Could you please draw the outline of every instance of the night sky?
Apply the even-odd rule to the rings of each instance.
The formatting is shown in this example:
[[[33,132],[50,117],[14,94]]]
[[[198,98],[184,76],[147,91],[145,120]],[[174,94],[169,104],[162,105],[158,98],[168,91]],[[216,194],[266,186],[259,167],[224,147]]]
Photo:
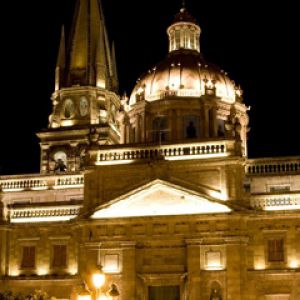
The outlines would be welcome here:
[[[191,14],[197,19],[202,30],[201,41],[201,51],[207,60],[218,65],[228,73],[230,78],[242,86],[246,105],[251,106],[250,116],[249,157],[300,155],[299,135],[299,100],[299,45],[299,20],[295,2],[289,1],[261,5],[263,1],[219,1],[187,0],[187,7]],[[0,174],[11,174],[39,172],[39,145],[35,133],[47,127],[51,106],[50,96],[54,86],[54,72],[59,42],[60,27],[64,23],[68,31],[73,11],[75,0],[44,0],[42,1],[10,1],[2,11],[9,16],[9,21],[2,22],[3,41],[2,46],[3,53],[2,64],[5,79],[2,79],[2,90],[0,127],[1,135]],[[181,5],[181,0],[149,0],[139,1],[103,0],[110,41],[115,40],[120,83],[120,94],[126,91],[129,95],[138,77],[165,57],[168,50],[168,42],[166,30]]]

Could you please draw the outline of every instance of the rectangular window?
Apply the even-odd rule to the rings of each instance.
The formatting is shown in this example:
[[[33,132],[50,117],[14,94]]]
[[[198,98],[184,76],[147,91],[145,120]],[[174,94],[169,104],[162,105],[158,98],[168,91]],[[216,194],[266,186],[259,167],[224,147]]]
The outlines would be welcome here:
[[[53,248],[53,256],[52,267],[55,268],[59,268],[66,267],[67,265],[67,246],[65,245],[54,245]]]
[[[284,239],[273,239],[268,241],[268,258],[269,262],[283,262],[284,260]]]
[[[36,250],[35,246],[24,246],[23,248],[22,255],[21,268],[35,268],[35,260]]]

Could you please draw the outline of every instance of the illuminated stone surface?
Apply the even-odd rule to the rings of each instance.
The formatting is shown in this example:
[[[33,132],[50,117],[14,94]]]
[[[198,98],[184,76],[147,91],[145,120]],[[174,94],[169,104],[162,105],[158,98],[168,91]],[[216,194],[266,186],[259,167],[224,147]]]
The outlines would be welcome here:
[[[248,108],[243,102],[241,89],[234,84],[222,70],[202,59],[199,38],[201,29],[186,9],[182,9],[168,29],[170,44],[168,57],[140,79],[129,98],[117,96],[118,81],[113,46],[110,50],[101,7],[96,0],[81,0],[76,11],[71,47],[66,49],[63,29],[56,71],[55,90],[52,97],[53,106],[48,129],[38,134],[41,142],[41,174],[6,176],[0,177],[0,291],[10,289],[16,292],[27,292],[40,288],[59,299],[76,299],[84,281],[93,292],[92,275],[102,264],[107,275],[104,291],[114,282],[120,293],[119,300],[149,300],[149,293],[170,290],[180,293],[180,299],[207,300],[221,296],[223,300],[285,299],[298,300],[300,295],[300,157],[247,159]],[[66,256],[55,260],[55,248],[67,250]],[[93,48],[98,55],[90,55]],[[270,245],[275,245],[278,249],[269,249]]]

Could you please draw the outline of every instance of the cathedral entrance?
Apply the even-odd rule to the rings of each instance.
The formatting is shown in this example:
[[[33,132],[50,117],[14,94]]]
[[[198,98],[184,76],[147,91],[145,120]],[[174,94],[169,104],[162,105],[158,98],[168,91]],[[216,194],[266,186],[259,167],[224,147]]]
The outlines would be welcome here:
[[[180,287],[178,286],[150,286],[149,289],[149,300],[180,300]]]

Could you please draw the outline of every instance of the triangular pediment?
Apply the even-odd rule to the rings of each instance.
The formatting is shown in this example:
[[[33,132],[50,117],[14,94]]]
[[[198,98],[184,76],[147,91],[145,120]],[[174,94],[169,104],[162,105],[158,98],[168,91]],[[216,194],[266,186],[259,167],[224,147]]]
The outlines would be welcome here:
[[[207,197],[198,193],[170,183],[162,180],[155,180],[103,205],[98,207],[92,215],[92,219],[115,218],[154,216],[186,215],[203,214],[230,213],[231,209],[226,204],[219,200],[208,199]]]

